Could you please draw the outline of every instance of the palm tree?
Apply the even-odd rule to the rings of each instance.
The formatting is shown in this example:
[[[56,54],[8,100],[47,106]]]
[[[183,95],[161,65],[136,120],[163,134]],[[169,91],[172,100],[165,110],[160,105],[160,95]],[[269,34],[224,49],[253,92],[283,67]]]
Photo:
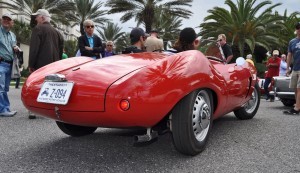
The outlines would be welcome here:
[[[291,39],[295,37],[295,24],[300,21],[300,12],[294,12],[288,15],[287,12],[287,10],[286,9],[283,16],[283,20],[284,28],[277,30],[275,32],[278,37],[280,45],[279,49],[281,52],[285,52],[287,51],[287,47],[290,40]],[[275,15],[279,15],[277,11]]]
[[[98,33],[100,34],[100,38],[104,41],[106,41],[110,40],[114,42],[120,38],[125,32],[121,32],[122,28],[120,27],[116,24],[109,22],[107,22],[105,26],[100,26],[101,30],[99,29],[97,29]]]
[[[74,0],[75,4],[75,14],[68,14],[70,15],[74,18],[71,20],[75,22],[74,23],[73,26],[78,25],[80,26],[80,32],[83,36],[84,33],[83,22],[88,19],[92,20],[95,24],[98,27],[105,24],[105,23],[109,21],[107,18],[103,17],[103,16],[107,14],[107,10],[100,10],[102,7],[103,3],[101,2],[94,4],[94,0]]]
[[[66,40],[64,44],[65,53],[69,56],[67,57],[74,57],[76,53],[77,49],[78,51],[77,43],[78,45],[77,40]]]
[[[115,51],[118,53],[122,52],[127,46],[128,48],[128,45],[131,45],[130,38],[130,33],[125,33],[123,34],[116,40],[115,45],[116,46]]]
[[[149,33],[151,30],[155,19],[155,14],[157,13],[157,9],[162,7],[165,11],[168,14],[184,18],[189,18],[192,13],[192,12],[186,9],[179,7],[190,7],[193,0],[183,0],[177,1],[174,0],[163,3],[163,0],[108,0],[106,4],[106,6],[111,8],[108,13],[110,14],[117,13],[125,13],[120,19],[123,23],[129,20],[134,18],[137,23],[144,23],[146,30]]]
[[[180,32],[180,28],[182,25],[182,19],[180,19],[180,17],[172,15],[171,15],[168,13],[164,12],[164,9],[160,7],[155,15],[155,19],[156,19],[153,24],[153,28],[157,29],[159,32],[160,37],[164,40],[164,47],[165,51],[167,48],[167,44],[169,47],[168,43],[174,43],[176,39],[178,39],[179,34]]]
[[[14,20],[14,27],[12,29],[13,32],[16,36],[17,41],[21,43],[28,44],[29,44],[31,36],[31,29],[30,25],[24,22],[21,22],[17,20]]]
[[[15,11],[15,15],[22,15],[26,16],[30,19],[31,14],[35,12],[39,9],[45,9],[49,11],[49,13],[53,16],[51,17],[53,24],[56,24],[61,23],[67,25],[68,25],[70,21],[68,17],[69,16],[64,15],[69,11],[74,11],[74,4],[72,1],[68,0],[17,0],[12,0],[8,1],[0,1],[0,8],[11,9]],[[67,17],[62,17],[62,16],[66,16]]]
[[[238,47],[239,52],[239,56],[245,55],[245,47],[250,49],[253,53],[255,46],[261,46],[270,51],[271,46],[275,44],[279,44],[277,35],[274,32],[275,29],[283,28],[282,20],[282,16],[276,16],[272,13],[272,9],[282,4],[281,3],[277,3],[271,6],[272,2],[273,1],[267,0],[256,2],[256,0],[237,0],[236,4],[231,0],[225,0],[225,4],[226,4],[230,7],[229,11],[224,8],[219,7],[215,7],[207,12],[211,13],[204,19],[204,23],[200,25],[201,29],[200,34],[205,39],[217,38],[218,34],[224,33],[227,37],[227,41],[231,42],[233,46]],[[262,8],[268,5],[270,5],[264,9]]]

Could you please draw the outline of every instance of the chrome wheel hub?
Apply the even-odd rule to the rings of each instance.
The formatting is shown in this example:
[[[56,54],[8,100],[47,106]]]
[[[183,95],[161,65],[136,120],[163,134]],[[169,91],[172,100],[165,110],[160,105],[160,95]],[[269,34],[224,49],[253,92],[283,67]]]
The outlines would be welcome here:
[[[196,139],[200,142],[204,140],[206,137],[207,136],[210,124],[211,115],[211,111],[209,105],[202,95],[199,95],[202,93],[199,93],[194,103],[192,119],[193,127],[194,134]]]
[[[246,112],[250,114],[255,110],[256,106],[258,103],[258,98],[259,100],[258,96],[258,92],[255,88],[254,91],[253,90],[252,95],[250,99],[247,103],[245,103],[244,107]]]

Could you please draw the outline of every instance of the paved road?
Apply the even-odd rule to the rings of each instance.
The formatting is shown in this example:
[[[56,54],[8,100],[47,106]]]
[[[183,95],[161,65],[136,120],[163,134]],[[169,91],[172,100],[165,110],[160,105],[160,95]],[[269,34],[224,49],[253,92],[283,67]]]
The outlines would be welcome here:
[[[185,172],[271,172],[300,172],[300,116],[288,116],[282,114],[282,110],[287,109],[278,101],[271,103],[261,99],[261,105],[257,115],[252,120],[242,121],[236,119],[233,114],[229,114],[218,120],[214,121],[214,125],[211,137],[205,151],[198,155],[193,157],[185,156],[177,152],[172,145],[172,137],[168,134],[160,137],[157,142],[147,146],[141,147],[132,147],[133,135],[137,132],[133,130],[109,129],[99,128],[94,135],[78,138],[73,138],[68,136],[61,132],[52,120],[41,118],[30,120],[26,117],[26,111],[20,99],[20,90],[12,88],[9,94],[11,100],[12,108],[18,110],[18,114],[14,117],[10,118],[0,118],[0,127],[1,131],[0,140],[0,172],[121,172],[176,172],[180,173]]]

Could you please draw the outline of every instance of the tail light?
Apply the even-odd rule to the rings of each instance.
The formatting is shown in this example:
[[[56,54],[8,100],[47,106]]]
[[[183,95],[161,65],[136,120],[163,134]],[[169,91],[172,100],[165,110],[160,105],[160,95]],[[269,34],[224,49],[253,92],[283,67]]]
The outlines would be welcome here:
[[[130,104],[128,100],[122,99],[124,100],[121,100],[119,105],[121,110],[125,111],[129,110],[130,106]]]

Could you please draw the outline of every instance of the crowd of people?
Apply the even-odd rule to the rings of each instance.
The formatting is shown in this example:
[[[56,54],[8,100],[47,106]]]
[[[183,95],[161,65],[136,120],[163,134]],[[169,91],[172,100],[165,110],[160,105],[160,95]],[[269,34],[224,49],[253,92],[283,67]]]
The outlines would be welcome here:
[[[274,101],[274,96],[269,95],[269,87],[273,77],[276,76],[291,76],[289,87],[290,88],[294,89],[295,93],[295,99],[296,103],[292,109],[283,112],[284,114],[293,115],[299,115],[300,113],[300,22],[299,22],[295,25],[295,29],[296,37],[292,39],[289,43],[288,48],[288,55],[284,54],[284,53],[280,55],[280,53],[278,50],[274,50],[271,55],[268,59],[266,63],[267,71],[265,75],[265,79],[264,88],[266,96],[266,100]]]
[[[48,64],[68,57],[65,52],[64,47],[64,40],[61,34],[50,24],[51,16],[47,10],[41,9],[31,15],[37,24],[33,27],[30,45],[28,67],[30,73]],[[10,102],[7,94],[12,76],[12,73],[15,73],[14,64],[14,59],[18,60],[17,65],[22,65],[23,61],[23,54],[17,43],[16,36],[10,31],[14,23],[11,15],[7,13],[2,16],[0,31],[0,109],[0,116],[5,117],[9,117],[13,116],[18,112],[10,110]],[[267,61],[266,66],[268,70],[265,77],[264,87],[266,95],[266,100],[273,99],[270,95],[268,90],[272,77],[280,75],[285,76],[291,72],[291,80],[290,87],[295,88],[296,104],[293,109],[283,112],[286,114],[300,114],[300,27],[300,23],[296,23],[296,29],[297,37],[291,40],[289,44],[287,57],[284,53],[279,56],[279,50],[274,50],[271,57]],[[159,52],[168,51],[174,53],[190,50],[197,50],[200,44],[200,40],[193,28],[185,28],[180,32],[179,36],[172,49],[164,50],[164,45],[163,40],[159,38],[159,30],[152,29],[149,36],[142,28],[132,28],[130,35],[130,42],[132,43],[121,52],[124,54],[146,52]],[[104,45],[101,39],[94,33],[95,25],[92,20],[86,20],[83,22],[84,34],[78,38],[78,50],[75,56],[85,56],[97,59],[108,57],[116,54],[113,49],[114,45],[114,41],[107,41]],[[231,63],[233,58],[233,53],[230,45],[227,43],[225,34],[219,34],[217,40],[217,44],[222,51],[221,52],[225,63]],[[246,60],[253,64],[252,55],[248,54]],[[17,80],[16,89],[19,85],[20,75],[13,78]],[[33,119],[37,117],[29,111],[29,118]],[[292,73],[290,67],[292,58],[294,59]]]

